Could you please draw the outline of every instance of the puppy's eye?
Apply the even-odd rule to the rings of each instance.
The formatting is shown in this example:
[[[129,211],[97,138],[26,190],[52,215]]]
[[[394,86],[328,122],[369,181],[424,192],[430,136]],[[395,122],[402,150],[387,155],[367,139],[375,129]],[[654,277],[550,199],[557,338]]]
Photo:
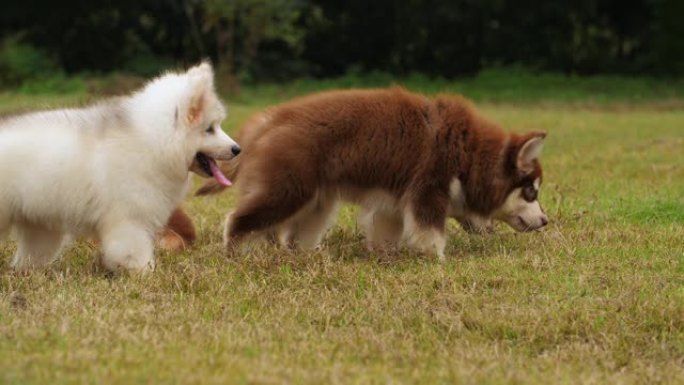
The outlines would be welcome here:
[[[215,129],[213,125],[211,126],[209,126],[205,131],[206,133],[213,134],[215,131]]]
[[[526,201],[531,202],[535,201],[537,198],[538,193],[536,189],[532,186],[528,186],[523,189],[523,197]]]

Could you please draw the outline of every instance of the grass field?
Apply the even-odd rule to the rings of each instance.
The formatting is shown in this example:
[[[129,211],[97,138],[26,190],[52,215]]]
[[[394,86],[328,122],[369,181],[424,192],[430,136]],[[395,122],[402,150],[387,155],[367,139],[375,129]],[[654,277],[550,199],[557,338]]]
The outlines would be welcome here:
[[[13,243],[0,243],[0,384],[137,383],[266,384],[289,383],[417,384],[684,383],[684,114],[681,84],[615,81],[615,93],[581,85],[569,90],[543,78],[540,85],[530,81],[506,93],[476,83],[422,87],[407,81],[409,88],[435,92],[439,88],[461,90],[477,99],[484,113],[506,126],[520,131],[544,129],[550,132],[543,157],[545,180],[540,198],[552,222],[542,233],[517,234],[500,225],[496,234],[484,237],[466,235],[452,223],[445,264],[404,251],[393,255],[370,255],[364,250],[352,208],[344,207],[321,252],[296,252],[260,245],[248,253],[228,260],[220,249],[220,221],[235,199],[230,193],[214,198],[190,199],[187,203],[202,236],[194,250],[182,253],[159,253],[157,271],[150,277],[120,276],[108,277],[95,267],[96,250],[84,242],[74,245],[50,270],[20,277],[8,270]],[[291,95],[338,84],[308,83],[286,87],[256,87],[228,100],[232,114],[225,126],[230,131],[250,113]],[[0,112],[77,101],[82,95],[51,96],[4,93],[0,95]],[[610,79],[599,82],[610,89]]]

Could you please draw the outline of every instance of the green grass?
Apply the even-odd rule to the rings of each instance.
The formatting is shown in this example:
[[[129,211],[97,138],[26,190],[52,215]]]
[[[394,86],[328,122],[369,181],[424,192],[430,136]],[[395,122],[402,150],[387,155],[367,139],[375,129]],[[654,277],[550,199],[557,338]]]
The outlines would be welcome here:
[[[478,102],[517,104],[541,103],[562,104],[585,107],[594,105],[646,103],[664,108],[681,107],[684,96],[684,80],[680,79],[634,78],[611,75],[603,76],[581,77],[549,73],[538,74],[521,69],[487,69],[474,77],[451,80],[433,79],[417,74],[398,79],[387,74],[375,73],[360,75],[350,74],[339,78],[324,80],[301,79],[285,84],[263,84],[245,87],[241,94],[231,99],[242,104],[261,104],[265,102],[276,102],[282,99],[306,93],[335,88],[372,87],[384,87],[394,85],[401,85],[413,90],[431,94],[442,92],[461,93]]]
[[[486,237],[468,236],[451,223],[446,264],[405,251],[390,255],[371,255],[364,250],[351,207],[344,207],[321,252],[295,252],[262,245],[229,260],[220,249],[220,221],[235,201],[231,192],[216,198],[191,199],[186,203],[202,235],[195,250],[184,253],[158,253],[158,269],[151,277],[106,277],[95,265],[96,250],[86,243],[77,243],[50,270],[19,277],[8,269],[13,243],[0,243],[0,384],[135,383],[261,384],[284,383],[544,384],[553,383],[684,383],[684,111],[653,104],[682,93],[675,86],[646,100],[633,100],[630,95],[615,95],[605,102],[585,96],[496,99],[500,95],[473,91],[486,115],[515,130],[545,129],[550,133],[543,157],[545,180],[540,198],[552,222],[542,233],[517,234],[500,225],[496,234]],[[248,114],[285,97],[307,91],[302,87],[277,91],[256,87],[228,100],[232,114],[225,126],[232,131]],[[33,105],[71,103],[84,96],[30,96],[0,94],[0,112]],[[415,86],[409,88],[432,92],[431,85]],[[308,83],[322,89],[328,84]],[[632,85],[616,84],[620,90]]]
[[[478,102],[528,105],[532,103],[546,105],[559,105],[586,108],[632,108],[638,105],[642,108],[675,109],[684,108],[684,78],[629,77],[613,75],[587,76],[583,77],[551,73],[537,73],[516,67],[510,68],[494,68],[482,71],[477,76],[451,80],[432,78],[419,74],[415,74],[400,78],[384,73],[357,74],[352,73],[336,78],[322,80],[310,79],[300,79],[285,83],[263,83],[246,85],[226,97],[231,104],[256,107],[279,102],[296,96],[328,89],[382,87],[400,85],[415,91],[431,94],[442,92],[461,93]],[[29,106],[50,107],[46,102],[53,100],[62,103],[66,94],[66,101],[73,103],[91,100],[90,92],[109,95],[125,93],[141,85],[145,80],[118,72],[102,77],[85,75],[69,78],[60,75],[28,81],[17,89],[8,91],[0,89],[0,114]]]

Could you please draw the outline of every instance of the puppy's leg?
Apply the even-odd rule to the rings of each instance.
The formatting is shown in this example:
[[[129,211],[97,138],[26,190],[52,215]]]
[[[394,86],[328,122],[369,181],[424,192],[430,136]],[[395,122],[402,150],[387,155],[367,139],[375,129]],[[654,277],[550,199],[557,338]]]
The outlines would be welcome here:
[[[245,253],[250,249],[243,243],[255,239],[257,239],[259,235],[262,235],[266,241],[274,245],[278,243],[279,234],[277,229],[281,227],[278,226],[256,230],[252,233],[247,233],[236,235],[230,235],[229,231],[232,227],[233,217],[235,210],[231,210],[226,216],[224,221],[222,238],[223,240],[223,245],[229,255],[234,255],[237,253]]]
[[[416,249],[420,252],[437,256],[440,262],[445,261],[444,250],[446,243],[446,239],[443,226],[441,228],[418,222],[413,213],[407,213],[404,217],[404,229],[403,238],[407,241],[408,245]]]
[[[181,250],[190,247],[196,239],[196,232],[192,220],[184,210],[179,207],[174,210],[166,226],[158,238],[159,245],[166,250]]]
[[[409,245],[424,253],[436,255],[441,263],[445,260],[444,251],[446,243],[445,228],[448,203],[448,195],[445,197],[435,193],[431,193],[421,197],[415,200],[404,209],[403,217],[404,221],[404,230],[403,237]]]
[[[227,213],[224,223],[223,236],[223,244],[226,249],[231,253],[236,251],[238,244],[238,239],[231,237],[230,232],[231,227],[232,229],[233,223],[233,217],[235,210],[233,210]]]
[[[272,236],[275,243],[285,247],[294,247],[294,231],[295,229],[292,222],[288,220],[272,228],[269,232]]]
[[[38,268],[46,266],[56,259],[64,241],[64,236],[62,232],[49,229],[43,226],[29,223],[16,224],[16,230],[18,243],[18,247],[11,264],[14,269],[20,271],[24,271],[33,268]]]
[[[328,229],[334,221],[337,207],[337,200],[333,197],[322,197],[312,202],[299,213],[296,214],[295,218],[289,227],[288,233],[292,243],[297,246],[307,249],[313,249],[317,247]]]
[[[121,222],[109,226],[105,226],[100,232],[100,238],[102,242],[103,255],[102,260],[103,264],[108,270],[113,271],[127,270],[145,273],[153,270],[155,266],[154,256],[153,252],[154,240],[152,234],[144,228],[134,223],[126,222]]]
[[[257,194],[249,195],[240,201],[237,208],[227,216],[224,231],[224,245],[231,248],[252,232],[259,232],[276,226],[299,211],[311,198],[314,194],[301,189],[294,194],[284,190],[280,190],[278,184],[272,184]]]
[[[359,221],[366,237],[367,243],[370,249],[382,249],[388,246],[393,246],[400,242],[404,228],[404,221],[400,214],[396,213],[388,212],[384,210],[376,210],[364,207],[361,211],[359,217]]]
[[[493,223],[491,219],[475,214],[467,214],[461,217],[455,217],[455,218],[466,232],[474,234],[482,234],[493,233],[494,231]]]

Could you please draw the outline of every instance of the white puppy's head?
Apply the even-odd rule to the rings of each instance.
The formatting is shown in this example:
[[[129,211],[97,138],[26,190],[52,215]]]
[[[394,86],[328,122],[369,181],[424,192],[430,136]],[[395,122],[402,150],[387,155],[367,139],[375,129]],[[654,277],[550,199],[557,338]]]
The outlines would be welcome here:
[[[222,130],[221,123],[227,114],[214,89],[214,74],[211,66],[206,62],[189,69],[183,76],[187,82],[184,94],[174,116],[176,129],[183,130],[188,155],[191,159],[189,170],[206,177],[214,177],[220,184],[228,186],[232,183],[223,175],[217,165],[216,160],[229,160],[241,153],[239,145]]]

